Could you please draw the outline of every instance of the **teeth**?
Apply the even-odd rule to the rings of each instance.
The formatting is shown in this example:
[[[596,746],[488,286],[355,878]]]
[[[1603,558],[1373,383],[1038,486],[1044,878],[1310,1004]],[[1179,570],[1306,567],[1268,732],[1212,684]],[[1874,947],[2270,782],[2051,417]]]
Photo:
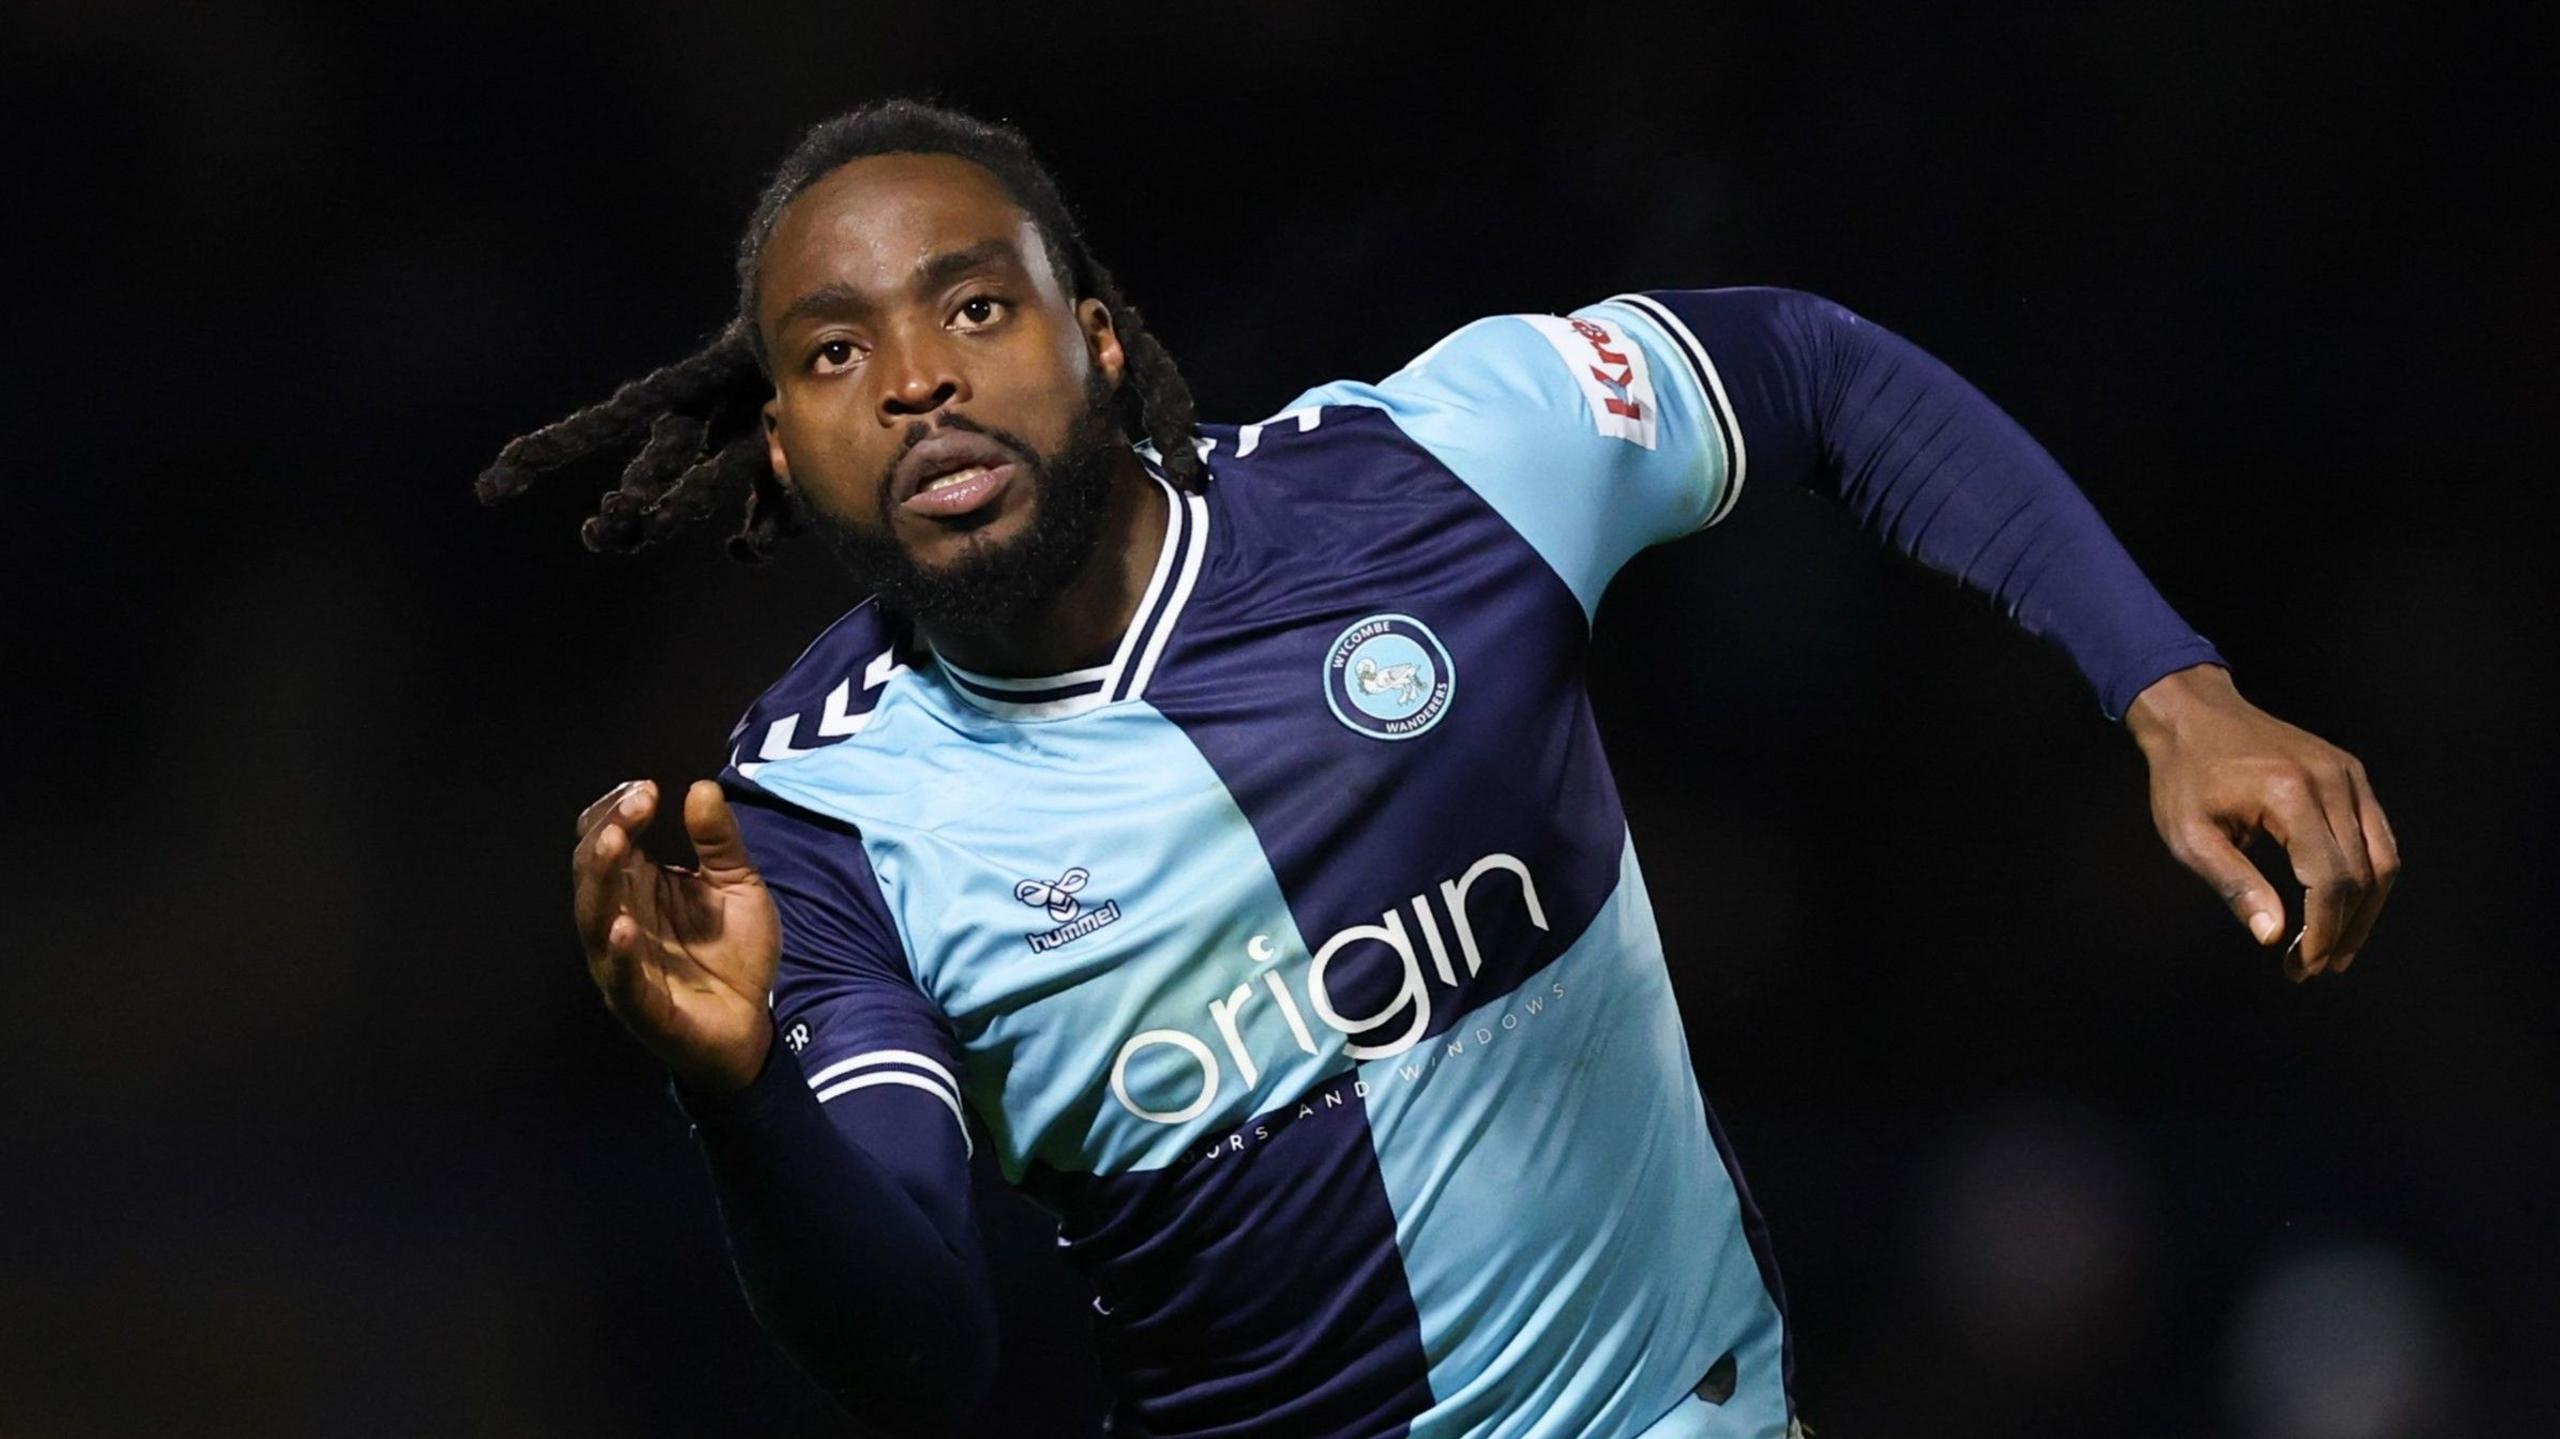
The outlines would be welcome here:
[[[966,469],[939,476],[926,482],[920,489],[919,493],[927,493],[975,479],[987,473],[987,466],[974,466]]]

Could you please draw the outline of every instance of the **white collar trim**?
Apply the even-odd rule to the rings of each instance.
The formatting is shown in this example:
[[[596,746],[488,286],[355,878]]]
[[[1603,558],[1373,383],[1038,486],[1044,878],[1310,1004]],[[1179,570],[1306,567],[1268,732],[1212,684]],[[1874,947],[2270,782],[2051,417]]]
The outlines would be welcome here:
[[[1203,496],[1176,490],[1148,460],[1149,475],[1167,497],[1166,527],[1148,586],[1110,662],[1100,666],[1041,677],[1000,677],[977,674],[937,655],[935,659],[955,693],[972,706],[1000,718],[1027,721],[1067,718],[1112,703],[1141,698],[1158,668],[1178,618],[1194,592],[1205,559],[1210,516]]]

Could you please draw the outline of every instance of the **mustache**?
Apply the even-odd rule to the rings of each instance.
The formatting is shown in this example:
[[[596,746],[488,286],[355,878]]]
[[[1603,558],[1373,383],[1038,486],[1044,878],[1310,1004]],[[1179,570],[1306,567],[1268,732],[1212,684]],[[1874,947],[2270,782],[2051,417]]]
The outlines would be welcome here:
[[[932,423],[921,419],[910,421],[902,436],[902,443],[880,470],[875,488],[884,514],[888,512],[891,489],[896,471],[913,449],[936,434],[949,431],[962,431],[982,437],[1011,452],[1015,460],[1036,476],[1045,468],[1036,450],[1023,438],[1003,428],[979,423],[964,414],[945,414]]]

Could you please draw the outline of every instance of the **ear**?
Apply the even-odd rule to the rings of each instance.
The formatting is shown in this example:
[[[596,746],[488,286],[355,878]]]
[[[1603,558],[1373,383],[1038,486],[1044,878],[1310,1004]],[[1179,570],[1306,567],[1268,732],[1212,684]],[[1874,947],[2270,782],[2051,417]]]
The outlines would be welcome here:
[[[767,399],[761,409],[762,426],[768,454],[768,464],[773,474],[786,491],[791,490],[792,485],[787,458],[779,438],[778,419],[779,399]]]
[[[1077,303],[1077,318],[1085,336],[1089,358],[1116,390],[1122,382],[1126,368],[1126,357],[1109,308],[1097,298],[1088,297]]]

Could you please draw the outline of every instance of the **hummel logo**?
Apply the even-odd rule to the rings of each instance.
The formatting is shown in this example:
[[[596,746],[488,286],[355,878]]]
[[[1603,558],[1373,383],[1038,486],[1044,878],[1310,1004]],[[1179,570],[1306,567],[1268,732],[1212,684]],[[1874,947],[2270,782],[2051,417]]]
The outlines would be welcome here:
[[[1014,887],[1014,896],[1020,903],[1045,909],[1049,917],[1059,923],[1052,929],[1024,936],[1035,953],[1046,953],[1116,922],[1122,915],[1116,900],[1104,900],[1088,910],[1077,895],[1086,888],[1091,874],[1083,867],[1071,867],[1054,882],[1024,879]]]
[[[1086,886],[1090,877],[1089,872],[1080,866],[1068,869],[1058,880],[1048,883],[1035,880],[1023,880],[1016,885],[1014,893],[1018,901],[1026,905],[1045,906],[1053,919],[1062,922],[1073,919],[1081,910],[1081,903],[1074,896]]]

